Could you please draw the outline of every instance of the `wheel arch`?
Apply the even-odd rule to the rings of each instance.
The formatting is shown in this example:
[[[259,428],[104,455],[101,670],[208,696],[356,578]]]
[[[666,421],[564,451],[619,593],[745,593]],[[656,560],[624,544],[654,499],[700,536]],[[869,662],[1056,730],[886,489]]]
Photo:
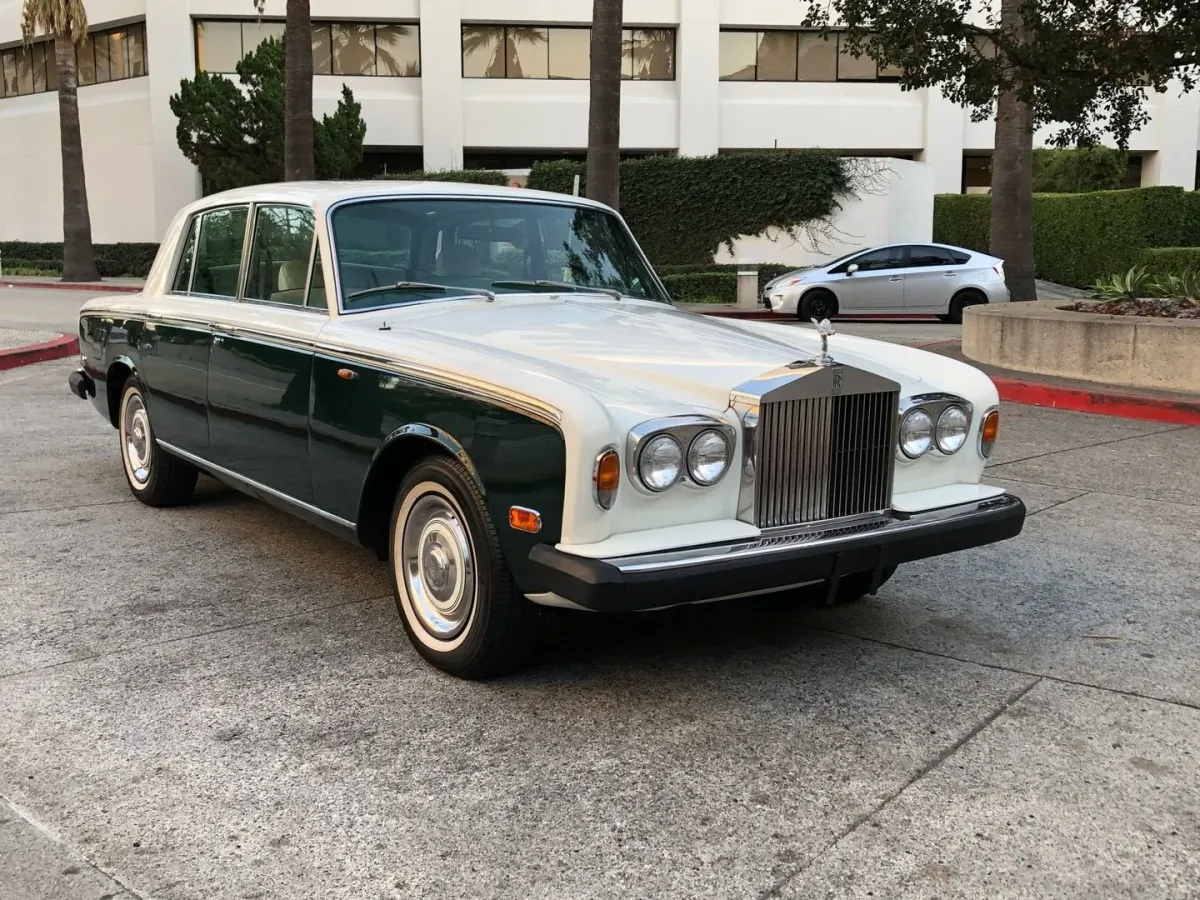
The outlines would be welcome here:
[[[832,314],[835,315],[840,312],[840,299],[836,291],[832,288],[824,284],[811,286],[802,292],[798,298],[796,307],[797,315],[801,315],[804,307],[805,299],[816,293],[821,293],[828,294],[832,299],[834,310]]]
[[[137,374],[137,368],[133,361],[127,356],[122,355],[114,358],[105,371],[105,385],[108,410],[110,422],[114,428],[118,426],[121,398],[125,384],[129,378]]]
[[[419,460],[433,454],[447,456],[458,460],[469,472],[483,494],[487,493],[484,483],[470,457],[460,441],[445,430],[423,423],[411,423],[395,430],[386,437],[372,457],[359,499],[356,525],[360,544],[375,551],[381,559],[386,559],[389,528],[395,494],[406,475]]]
[[[951,298],[951,305],[960,298],[967,295],[973,295],[980,299],[981,304],[987,304],[990,302],[987,294],[982,288],[969,285],[960,288],[954,292]]]

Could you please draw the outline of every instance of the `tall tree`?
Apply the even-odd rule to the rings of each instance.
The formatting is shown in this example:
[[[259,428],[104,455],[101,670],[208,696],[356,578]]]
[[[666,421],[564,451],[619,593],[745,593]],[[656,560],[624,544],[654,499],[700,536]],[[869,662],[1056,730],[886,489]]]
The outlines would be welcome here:
[[[285,55],[284,161],[283,178],[288,181],[315,179],[313,113],[313,37],[310,0],[287,0],[284,41]],[[266,0],[253,0],[259,15],[264,12]]]
[[[68,282],[95,281],[99,279],[93,251],[77,95],[76,47],[87,39],[87,19],[83,0],[24,0],[21,26],[23,40],[28,44],[39,31],[53,35],[58,89],[60,137],[62,169],[64,254],[62,280]]]
[[[804,20],[810,27],[846,27],[852,53],[867,52],[881,64],[902,68],[902,89],[939,88],[946,97],[970,108],[975,122],[995,116],[995,148],[992,167],[992,253],[1005,259],[1006,280],[1013,300],[1036,300],[1033,270],[1032,198],[1033,129],[1046,124],[1057,127],[1052,139],[1057,146],[1094,146],[1106,133],[1124,150],[1132,133],[1147,123],[1146,90],[1166,91],[1173,81],[1183,91],[1195,89],[1200,58],[1200,4],[1192,0],[996,0],[977,13],[971,0],[812,0]]]
[[[615,209],[619,209],[620,177],[620,130],[622,63],[623,0],[593,0],[593,20],[590,42],[590,97],[587,166],[587,194],[589,198],[605,203]]]

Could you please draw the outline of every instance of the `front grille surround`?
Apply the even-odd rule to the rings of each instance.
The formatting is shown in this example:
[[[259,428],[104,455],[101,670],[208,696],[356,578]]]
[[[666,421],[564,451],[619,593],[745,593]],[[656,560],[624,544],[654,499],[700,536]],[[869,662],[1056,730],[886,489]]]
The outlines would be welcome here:
[[[891,508],[899,407],[899,384],[862,370],[836,364],[824,367],[809,366],[786,372],[776,371],[755,381],[770,387],[757,395],[750,389],[755,382],[734,391],[733,404],[742,412],[747,431],[745,445],[748,456],[743,472],[738,517],[765,530],[880,514]]]

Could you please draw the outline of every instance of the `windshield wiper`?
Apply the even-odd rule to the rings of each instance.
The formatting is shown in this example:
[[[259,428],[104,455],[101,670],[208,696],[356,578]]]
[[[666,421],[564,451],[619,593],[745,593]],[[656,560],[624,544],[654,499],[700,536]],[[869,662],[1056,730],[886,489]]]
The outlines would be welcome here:
[[[345,300],[349,301],[362,297],[381,293],[426,290],[436,290],[444,292],[461,292],[465,295],[484,297],[490,302],[496,300],[496,294],[488,289],[403,281],[390,285],[379,286],[358,291],[348,295]]]
[[[596,293],[605,294],[619,300],[625,296],[622,291],[612,288],[596,287],[552,280],[538,280],[534,281],[518,280],[501,280],[492,282],[492,287],[532,288],[537,287],[568,289],[577,292]]]

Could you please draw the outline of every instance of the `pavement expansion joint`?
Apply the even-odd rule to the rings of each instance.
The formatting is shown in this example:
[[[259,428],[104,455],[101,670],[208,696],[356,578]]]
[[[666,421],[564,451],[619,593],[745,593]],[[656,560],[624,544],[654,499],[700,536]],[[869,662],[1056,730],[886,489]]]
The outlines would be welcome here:
[[[1101,691],[1147,701],[1190,709],[1200,710],[1200,703],[1163,697],[1091,682],[1081,681],[1045,673],[1032,671],[1011,666],[981,661],[861,635],[826,627],[804,623],[813,630],[867,642],[891,648],[1007,673],[1026,676],[1069,686]]]
[[[985,716],[953,742],[926,761],[911,777],[839,832],[836,837],[819,851],[813,854],[808,862],[800,866],[758,896],[758,900],[768,900],[780,897],[784,887],[832,851],[844,840],[888,807],[913,785],[932,772],[987,728],[1009,709],[1043,681],[1043,676],[1031,675],[1028,683],[1012,691]]]
[[[244,628],[271,624],[305,615],[324,612],[335,609],[387,599],[391,599],[391,595],[374,595],[369,597],[343,601],[323,606],[309,607],[276,616],[242,622],[204,631],[129,646],[7,673],[0,674],[0,681],[7,679],[81,663],[175,643],[207,637]]]
[[[138,891],[117,875],[92,861],[75,846],[39,820],[30,812],[1,790],[0,800],[10,808],[13,813],[48,840],[62,848],[65,852],[79,860],[82,864],[93,870],[105,879],[120,887],[131,900],[151,900],[147,895]]]
[[[134,498],[130,497],[119,500],[99,501],[84,503],[75,503],[68,506],[55,506],[24,508],[8,510],[0,510],[0,515],[10,515],[47,512],[70,511],[81,509],[108,506],[121,505],[134,502]]]
[[[1051,456],[1120,443],[1127,441],[1142,440],[1150,436],[1189,429],[1196,426],[1184,425],[1173,425],[1168,427],[1135,435],[1071,447],[1061,448],[1016,459],[991,464],[986,467],[986,471],[994,471],[1006,466],[1027,461]]]
[[[1056,502],[1042,508],[1026,514],[1026,520],[1042,513],[1056,508],[1065,504],[1081,498],[1095,492],[1084,490],[1073,496]]]

